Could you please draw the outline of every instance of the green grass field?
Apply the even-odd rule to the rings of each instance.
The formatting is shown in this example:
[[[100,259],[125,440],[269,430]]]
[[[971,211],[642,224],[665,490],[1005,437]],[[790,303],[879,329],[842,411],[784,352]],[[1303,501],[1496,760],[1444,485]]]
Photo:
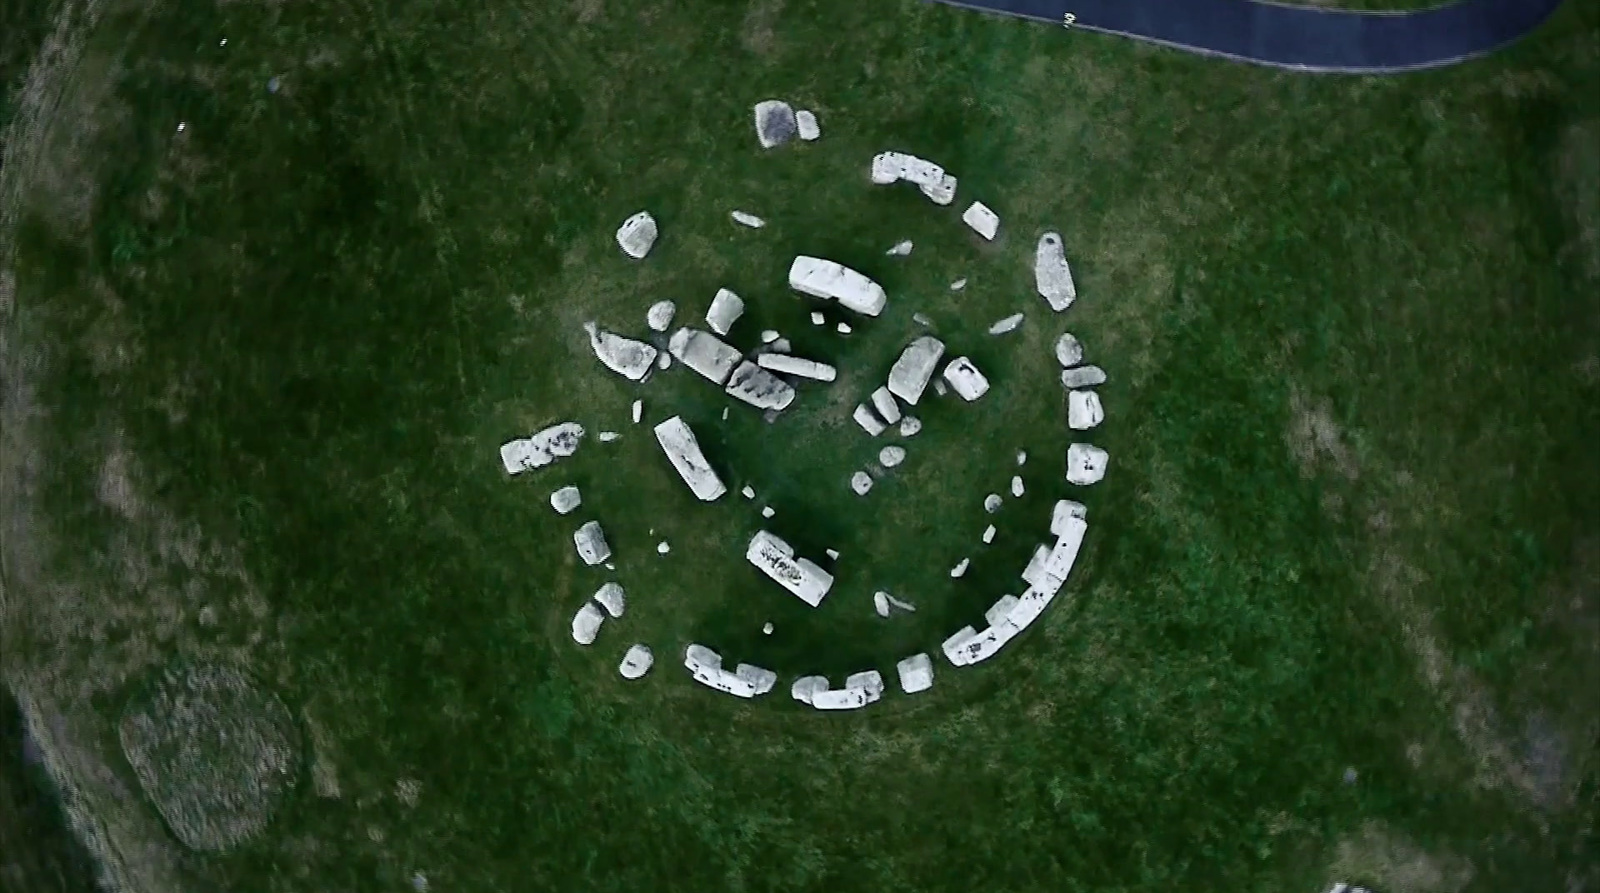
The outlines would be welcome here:
[[[922,4],[431,3],[208,4],[176,0],[104,13],[46,128],[11,132],[37,151],[1,172],[16,216],[0,215],[6,374],[3,671],[20,698],[54,718],[83,812],[98,816],[129,884],[151,891],[403,891],[420,872],[434,891],[1225,891],[1318,893],[1339,878],[1406,893],[1600,889],[1600,198],[1600,5],[1573,0],[1536,36],[1491,60],[1389,80],[1282,74]],[[296,785],[261,836],[221,855],[185,851],[146,798],[117,742],[117,719],[166,665],[196,658],[241,665],[291,708],[305,744]],[[593,361],[583,321],[639,337],[650,302],[671,297],[691,325],[722,285],[751,304],[731,339],[746,348],[769,326],[842,371],[771,425],[680,367],[634,387]],[[977,404],[926,404],[907,463],[860,500],[844,484],[878,449],[848,419],[918,327],[915,310],[995,383]],[[937,643],[1009,590],[1063,495],[1089,505],[1089,535],[1068,586],[1041,620],[990,663],[957,671]],[[1107,479],[1074,495],[1063,479],[1066,428],[1051,343],[1066,328],[1105,369]],[[797,252],[839,259],[884,283],[890,306],[847,338],[811,326],[783,274]],[[814,611],[758,576],[741,554],[762,525],[812,554],[840,549],[834,592]],[[627,411],[641,396],[649,423],[682,413],[732,489],[718,504],[697,503]],[[794,676],[874,668],[890,681],[885,700],[853,715],[820,715],[786,697]],[[678,664],[690,640],[780,673],[778,690],[747,703],[696,686]],[[936,160],[961,178],[954,207],[866,181],[869,158],[891,147]],[[570,417],[591,430],[573,459],[508,479],[498,444]],[[1048,228],[1064,234],[1081,299],[1059,318],[1032,292],[1033,239]],[[823,139],[763,152],[748,122],[752,103],[772,96],[818,111]],[[627,586],[630,607],[585,650],[568,636],[571,614],[602,581]],[[611,233],[640,208],[660,219],[664,235],[643,263],[622,257]],[[591,516],[605,525],[619,570],[583,568],[570,532]],[[893,661],[923,649],[937,656],[933,691],[899,695]],[[982,548],[983,500],[1017,470],[1030,488],[995,516],[1000,538]],[[1002,237],[979,246],[958,218],[975,198],[1002,215]],[[656,649],[653,673],[629,684],[614,669],[633,641]],[[584,507],[558,518],[546,496],[565,482],[582,487]],[[875,588],[912,599],[916,614],[874,617]],[[989,337],[987,324],[1018,309],[1029,315],[1018,334]],[[733,207],[768,218],[758,232],[728,222]],[[918,245],[908,259],[882,255],[902,237]]]

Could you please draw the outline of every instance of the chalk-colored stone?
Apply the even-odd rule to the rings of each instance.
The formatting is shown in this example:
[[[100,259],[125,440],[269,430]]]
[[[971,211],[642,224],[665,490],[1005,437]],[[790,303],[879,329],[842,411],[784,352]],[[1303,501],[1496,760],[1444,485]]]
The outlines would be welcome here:
[[[843,335],[848,335],[853,331],[852,327],[846,322],[840,321],[836,326],[837,333]]]
[[[757,365],[776,373],[794,375],[818,381],[828,382],[836,380],[837,375],[836,368],[828,364],[780,353],[764,353],[757,357]]]
[[[914,243],[910,240],[901,240],[884,253],[889,256],[907,256],[913,251]]]
[[[948,386],[942,378],[934,379],[933,385],[936,395],[942,397],[948,393]]]
[[[599,564],[610,557],[611,551],[598,522],[591,520],[582,525],[574,534],[574,543],[579,557],[586,565],[591,566]]]
[[[963,576],[968,568],[970,563],[970,559],[964,558],[953,567],[949,573],[950,578],[959,578]]]
[[[873,485],[873,481],[870,475],[863,471],[857,471],[852,476],[850,482],[851,489],[858,495],[866,495],[871,489]]]
[[[942,643],[941,648],[947,658],[953,665],[960,666],[966,664],[961,655],[962,650],[977,636],[977,631],[970,625],[959,629]]]
[[[931,327],[933,324],[931,318],[920,312],[914,312],[912,316],[914,322],[925,327]]]
[[[732,220],[741,225],[751,228],[760,228],[765,226],[765,221],[758,216],[739,210],[732,210],[731,215]]]
[[[787,590],[812,607],[818,607],[834,581],[832,575],[808,559],[795,557],[793,548],[785,541],[762,529],[751,539],[746,552],[747,560]]]
[[[869,670],[853,674],[846,678],[845,686],[847,690],[858,690],[866,693],[870,701],[876,701],[881,695],[884,685],[881,675],[877,670]]]
[[[1076,431],[1088,430],[1097,426],[1104,418],[1103,407],[1096,391],[1088,390],[1070,390],[1067,395],[1069,428]]]
[[[983,505],[985,511],[992,514],[999,510],[1003,502],[1002,498],[999,494],[991,493],[986,496]]]
[[[763,344],[770,344],[776,341],[780,338],[780,333],[774,330],[769,329],[761,331],[760,338]]]
[[[1054,347],[1055,355],[1060,365],[1064,368],[1075,366],[1082,362],[1084,355],[1084,350],[1080,341],[1071,332],[1064,332],[1057,340]]]
[[[900,685],[904,693],[913,694],[932,688],[933,680],[932,661],[926,653],[919,653],[897,662],[897,672]]]
[[[1094,484],[1103,478],[1109,461],[1109,456],[1105,450],[1089,444],[1074,443],[1068,446],[1066,461],[1066,479],[1071,483],[1082,486]]]
[[[873,182],[880,185],[888,185],[903,179],[921,186],[940,184],[945,173],[941,167],[918,157],[897,151],[886,151],[880,153],[873,158],[870,170],[870,177]]]
[[[824,551],[830,560],[837,560],[840,554],[837,550],[829,548]]]
[[[611,431],[601,431],[598,435],[599,440],[606,443],[613,442],[619,439],[621,435],[617,432]]]
[[[763,506],[761,510],[762,517],[769,519],[775,515],[775,510],[768,506]]]
[[[771,635],[774,630],[774,625],[770,622],[766,622],[763,626],[762,631],[764,635]]]
[[[664,540],[657,544],[657,551],[659,555],[665,555],[670,553],[671,549],[670,544]]]
[[[816,141],[820,136],[820,127],[815,115],[811,110],[801,110],[796,112],[796,123],[798,135],[803,141]]]
[[[672,356],[669,351],[661,351],[658,356],[656,365],[658,370],[664,370],[670,367],[672,360]]]
[[[923,424],[919,418],[907,415],[903,418],[900,424],[899,431],[900,436],[908,438],[917,434],[922,430]]]
[[[902,415],[894,396],[888,387],[881,386],[872,392],[871,401],[879,416],[888,424],[893,424],[900,421]]]
[[[811,704],[814,696],[817,692],[827,690],[829,684],[826,677],[817,675],[799,677],[791,685],[791,698],[806,704]]]
[[[1035,274],[1037,291],[1047,302],[1053,311],[1060,312],[1068,308],[1077,297],[1069,265],[1064,254],[1064,246],[1061,236],[1055,232],[1046,232],[1040,238],[1036,247]]]
[[[641,259],[647,255],[658,237],[659,231],[657,223],[651,214],[645,211],[641,211],[627,218],[616,231],[616,241],[625,254],[635,259]]]
[[[530,469],[546,466],[561,458],[571,456],[577,449],[585,432],[580,423],[566,422],[545,428],[527,438],[508,441],[499,448],[504,469],[510,474],[514,475]]]
[[[647,312],[647,325],[651,330],[661,333],[665,333],[670,326],[676,311],[675,303],[669,300],[661,300],[651,305]]]
[[[742,494],[746,499],[753,500],[756,494],[754,489],[750,485],[745,485],[741,491]]]
[[[1011,480],[1011,485],[1010,485],[1012,496],[1018,498],[1022,497],[1025,493],[1025,489],[1023,480],[1020,476],[1014,475]]]
[[[857,424],[870,435],[875,437],[881,434],[886,428],[886,424],[882,421],[868,404],[864,403],[857,406],[852,417]]]
[[[886,594],[888,603],[892,606],[901,610],[914,613],[917,609],[913,604],[899,599],[890,594]]]
[[[653,653],[648,646],[641,644],[633,644],[625,654],[619,666],[619,673],[624,679],[632,680],[640,678],[646,674],[653,665]]]
[[[1083,504],[1072,500],[1060,499],[1056,504],[1053,510],[1050,531],[1052,535],[1059,537],[1064,536],[1069,529],[1073,520],[1082,521],[1086,519],[1087,510]]]
[[[886,295],[881,285],[860,273],[833,261],[803,255],[795,256],[788,274],[789,286],[795,290],[814,297],[834,300],[847,309],[871,317],[879,315],[886,304]]]
[[[1096,365],[1084,365],[1062,370],[1061,377],[1062,385],[1069,390],[1094,387],[1104,383],[1106,379],[1106,374],[1102,368]]]
[[[566,485],[552,492],[550,499],[551,507],[559,514],[564,515],[571,512],[581,504],[581,495],[578,487],[571,485]]]
[[[640,423],[642,419],[643,409],[643,405],[642,400],[635,400],[631,406],[631,419],[634,424]]]
[[[906,456],[906,450],[902,447],[895,445],[882,447],[879,453],[879,463],[885,468],[894,468],[903,462]]]
[[[988,330],[989,334],[994,335],[1006,334],[1018,329],[1024,320],[1025,314],[1021,313],[1015,313],[999,320],[992,324]]]
[[[632,381],[642,381],[651,373],[658,352],[655,347],[647,343],[601,330],[592,322],[586,322],[583,327],[588,335],[593,352],[606,367]]]
[[[952,291],[959,291],[964,289],[967,284],[967,278],[961,278],[950,283],[949,288]]]
[[[950,362],[944,369],[943,377],[962,399],[969,402],[977,400],[987,392],[990,385],[986,378],[966,356],[961,356]]]
[[[751,684],[754,695],[761,695],[770,691],[777,682],[777,674],[771,670],[747,663],[740,663],[736,667],[734,676],[747,681]]]
[[[593,643],[604,620],[604,615],[600,609],[591,602],[586,602],[577,612],[574,616],[571,625],[571,634],[574,641],[581,645],[587,646]]]
[[[992,240],[996,234],[1000,223],[998,216],[989,208],[981,202],[973,202],[963,214],[962,219],[971,228],[986,240]]]
[[[655,435],[663,451],[675,469],[697,498],[706,502],[714,501],[726,492],[726,487],[709,464],[702,451],[692,430],[680,416],[674,416],[654,426]]]
[[[919,185],[919,190],[937,205],[947,206],[953,202],[956,192],[958,182],[955,176],[946,173],[936,184]]]
[[[625,591],[622,586],[614,582],[606,582],[594,594],[593,599],[603,607],[612,618],[622,618],[626,606]]]
[[[887,593],[882,591],[876,591],[873,596],[875,612],[881,617],[888,617],[890,614],[889,598]]]
[[[1023,466],[1027,460],[1027,452],[1019,449],[1016,454],[1016,464],[1019,466]]]
[[[1006,594],[996,601],[985,613],[985,619],[991,627],[1003,622],[1007,616],[1019,601],[1015,595]]]
[[[770,352],[784,354],[790,353],[792,349],[792,345],[789,339],[780,337],[767,346]]]
[[[810,315],[810,320],[813,325],[820,326],[824,325],[826,321],[825,315],[820,311],[813,311]]]
[[[763,148],[772,148],[787,142],[796,135],[798,128],[796,116],[793,109],[788,103],[778,100],[766,100],[756,104],[753,109],[755,126],[760,144]]]
[[[986,526],[981,538],[984,544],[991,544],[997,531],[995,526],[993,524]]]
[[[925,335],[915,339],[907,345],[892,366],[888,378],[887,391],[912,406],[916,406],[945,351],[945,344],[937,338]]]
[[[669,339],[669,352],[677,359],[707,379],[720,386],[726,385],[729,377],[742,358],[742,353],[709,333],[687,328],[679,328]]]
[[[754,363],[746,361],[740,363],[730,377],[726,389],[727,393],[744,402],[760,409],[782,411],[794,401],[796,392],[792,385]]]
[[[744,301],[736,294],[727,288],[719,288],[715,295],[706,315],[707,326],[718,336],[726,336],[732,326],[745,311]]]

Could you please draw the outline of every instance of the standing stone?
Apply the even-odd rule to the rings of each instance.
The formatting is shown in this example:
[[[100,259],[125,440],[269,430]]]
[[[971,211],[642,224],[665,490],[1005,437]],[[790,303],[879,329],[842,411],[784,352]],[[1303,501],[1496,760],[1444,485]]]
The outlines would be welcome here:
[[[625,254],[635,259],[643,259],[651,249],[659,234],[657,222],[650,213],[642,211],[627,218],[616,232],[616,241]]]
[[[671,549],[670,544],[664,540],[657,544],[657,551],[659,555],[665,555],[670,553]]]
[[[591,566],[599,564],[610,557],[611,551],[598,522],[591,520],[580,527],[574,534],[575,547],[580,558],[586,565]]]
[[[945,367],[943,377],[963,400],[970,402],[976,400],[985,394],[990,386],[988,381],[967,356],[960,356]]]
[[[769,345],[770,352],[779,353],[789,353],[792,348],[791,342],[786,338],[779,337]]]
[[[942,397],[948,393],[948,388],[944,380],[942,378],[933,380],[933,385],[936,395]]]
[[[1026,315],[1022,313],[1015,313],[1004,318],[992,324],[988,330],[989,334],[994,335],[1005,334],[1014,331],[1021,325]]]
[[[1050,528],[1051,534],[1057,537],[1066,536],[1074,520],[1082,521],[1086,519],[1087,510],[1083,504],[1075,501],[1063,499],[1057,502],[1053,510]]]
[[[753,500],[756,494],[754,489],[748,485],[744,485],[741,490],[742,495],[748,500]]]
[[[631,406],[631,419],[634,424],[638,424],[642,420],[643,406],[642,400],[636,399]]]
[[[858,405],[853,414],[854,421],[871,436],[875,437],[879,435],[885,430],[886,426],[884,422],[880,420],[869,405],[864,403]]]
[[[745,304],[737,294],[726,288],[719,288],[706,314],[706,320],[710,329],[719,336],[726,336],[730,328],[744,312]]]
[[[641,644],[634,644],[628,649],[619,666],[619,672],[622,677],[629,680],[641,678],[650,670],[653,664],[653,653],[648,646]]]
[[[825,553],[830,560],[836,561],[839,557],[840,553],[834,549],[830,548],[825,550]]]
[[[1080,431],[1094,428],[1103,420],[1104,414],[1100,399],[1095,391],[1085,390],[1073,390],[1068,392],[1068,425],[1071,430]]]
[[[1016,454],[1016,465],[1021,466],[1027,462],[1027,455],[1026,451],[1020,450]]]
[[[1094,484],[1103,478],[1110,458],[1105,450],[1089,444],[1074,443],[1068,446],[1066,461],[1066,478],[1071,483],[1082,486]]]
[[[608,581],[597,590],[593,597],[613,619],[622,617],[625,610],[625,591],[618,583]]]
[[[962,218],[965,223],[986,240],[992,240],[996,233],[1000,222],[998,217],[994,212],[981,202],[973,202],[963,214]]]
[[[890,613],[889,597],[887,593],[883,591],[878,591],[874,593],[874,608],[879,617],[888,617]]]
[[[949,573],[950,578],[958,578],[963,577],[970,564],[970,559],[964,558],[953,567]]]
[[[984,544],[991,544],[997,531],[995,526],[993,524],[986,526],[981,538]]]
[[[670,326],[676,311],[674,302],[667,300],[662,300],[651,305],[647,312],[647,324],[650,329],[659,333],[664,333]]]
[[[909,438],[920,432],[922,428],[922,423],[920,419],[914,416],[907,416],[903,418],[900,424],[899,433],[901,437]]]
[[[618,432],[610,431],[603,431],[599,433],[598,438],[601,442],[612,442],[620,438],[620,434]]]
[[[1104,383],[1107,377],[1103,369],[1096,365],[1085,365],[1063,370],[1061,377],[1062,385],[1070,390],[1094,387]]]
[[[925,327],[931,327],[933,324],[931,318],[920,312],[914,312],[912,316],[914,322]]]
[[[1082,362],[1084,354],[1083,346],[1073,334],[1066,332],[1059,337],[1055,344],[1055,354],[1060,365],[1065,368],[1075,366]]]
[[[1057,232],[1047,232],[1040,237],[1036,247],[1035,274],[1037,290],[1054,312],[1061,312],[1071,305],[1076,297],[1075,287],[1068,263],[1065,258],[1062,238]]]
[[[763,506],[761,510],[762,517],[770,519],[775,515],[775,510],[768,506]]]
[[[760,144],[764,148],[772,148],[787,142],[795,136],[798,128],[796,116],[791,106],[785,102],[778,100],[766,100],[756,104],[753,111],[756,130]]]
[[[850,483],[851,489],[858,495],[864,496],[869,492],[873,485],[873,480],[865,471],[857,471],[852,476]]]
[[[643,381],[651,372],[658,353],[657,348],[647,343],[600,330],[593,322],[585,322],[583,327],[588,335],[593,352],[607,368],[632,381]]]
[[[986,496],[983,504],[985,511],[992,514],[998,511],[1002,504],[1002,498],[997,494],[991,493]]]
[[[571,456],[577,449],[585,432],[580,424],[573,422],[565,422],[546,428],[527,438],[509,441],[501,446],[500,451],[503,466],[508,473],[514,475],[527,470],[548,465],[560,458]]]
[[[931,659],[926,653],[920,653],[897,662],[897,672],[902,690],[907,694],[914,694],[931,688],[933,681],[933,671]]]
[[[567,485],[555,490],[550,497],[552,508],[561,516],[569,513],[581,504],[581,496],[578,486]]]
[[[826,320],[825,315],[820,311],[813,311],[810,315],[810,320],[813,325],[820,326],[824,325]]]
[[[888,387],[880,387],[871,392],[871,400],[880,417],[888,424],[893,424],[901,420],[901,414],[894,396]]]
[[[888,379],[888,391],[911,406],[916,406],[946,349],[944,343],[934,336],[920,336],[912,341],[902,352],[891,368]]]
[[[732,219],[739,224],[751,228],[760,228],[765,226],[765,221],[761,218],[755,215],[739,210],[735,210],[731,212]]]
[[[820,127],[814,113],[808,110],[801,110],[796,112],[796,123],[798,135],[803,141],[816,141],[820,136]]]
[[[1025,489],[1023,480],[1019,475],[1014,475],[1011,480],[1011,492],[1013,497],[1020,498],[1024,495]]]
[[[906,450],[902,447],[895,445],[882,447],[879,453],[879,462],[885,469],[895,467],[902,463],[906,456]]]
[[[586,646],[593,643],[604,620],[604,616],[600,609],[591,602],[586,602],[574,616],[571,625],[571,635],[578,644]]]

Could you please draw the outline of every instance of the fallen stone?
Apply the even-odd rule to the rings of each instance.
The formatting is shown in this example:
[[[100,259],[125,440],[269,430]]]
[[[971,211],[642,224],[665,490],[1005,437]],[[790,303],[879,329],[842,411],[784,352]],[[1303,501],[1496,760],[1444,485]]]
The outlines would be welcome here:
[[[820,127],[814,113],[808,110],[801,110],[796,112],[796,123],[798,135],[803,141],[816,141],[820,136]]]
[[[833,582],[832,575],[808,559],[795,557],[793,548],[783,540],[762,529],[751,539],[746,552],[747,560],[784,588],[812,607],[817,607],[826,595]]]
[[[838,560],[840,553],[836,550],[831,548],[824,550],[830,560]]]
[[[550,497],[552,508],[561,516],[569,513],[581,504],[581,495],[579,490],[576,486],[568,485],[555,490]]]
[[[903,447],[892,445],[883,447],[880,451],[878,456],[880,464],[885,468],[894,468],[903,462],[906,456],[906,451]]]
[[[1020,450],[1016,454],[1016,465],[1021,466],[1027,462],[1027,455],[1026,451]]]
[[[877,437],[886,429],[886,425],[876,414],[868,404],[858,404],[853,414],[853,420],[871,436]]]
[[[874,608],[878,616],[887,618],[890,614],[890,609],[887,592],[878,591],[874,593]]]
[[[1065,332],[1056,340],[1054,351],[1060,365],[1064,368],[1075,366],[1082,362],[1084,354],[1083,346],[1077,338],[1069,332]]]
[[[989,388],[989,382],[967,356],[963,356],[955,359],[945,367],[943,377],[962,399],[969,402],[976,400],[985,394]]]
[[[576,643],[586,646],[592,644],[596,639],[598,631],[604,620],[604,615],[600,609],[591,602],[586,602],[577,612],[574,616],[571,625],[571,635]]]
[[[1071,305],[1076,297],[1075,288],[1068,263],[1065,258],[1062,238],[1057,232],[1047,232],[1040,237],[1036,247],[1035,274],[1037,290],[1054,312],[1061,312]]]
[[[992,514],[998,511],[1002,505],[1003,499],[997,494],[991,493],[986,496],[983,505],[985,511]]]
[[[576,451],[584,434],[583,426],[574,422],[565,422],[543,429],[530,437],[509,441],[501,446],[500,451],[503,466],[508,473],[514,475],[524,471],[549,465],[558,459],[570,456]]]
[[[801,255],[795,257],[788,274],[789,285],[795,290],[814,297],[835,300],[845,308],[870,317],[879,316],[886,302],[886,294],[880,285],[862,274],[836,262],[809,256]]]
[[[1068,394],[1068,425],[1071,430],[1079,431],[1092,429],[1103,421],[1104,414],[1100,400],[1096,392],[1091,390],[1070,390]]]
[[[846,322],[841,321],[836,326],[836,331],[842,335],[849,335],[852,331],[852,327]]]
[[[596,591],[593,597],[613,619],[622,617],[625,610],[626,601],[624,588],[614,582],[607,582]]]
[[[964,289],[967,284],[967,278],[961,278],[950,283],[949,289],[952,291],[959,291]]]
[[[871,401],[879,416],[888,424],[893,424],[900,421],[902,415],[894,396],[888,387],[881,386],[872,392]]]
[[[982,542],[985,544],[991,544],[997,531],[995,526],[991,524],[986,527],[982,535]]]
[[[857,471],[852,476],[850,482],[851,489],[858,495],[864,496],[869,492],[873,485],[873,481],[870,475],[863,471]]]
[[[1061,377],[1062,385],[1070,390],[1097,386],[1106,382],[1106,373],[1098,365],[1085,365],[1063,370]]]
[[[884,253],[889,256],[907,256],[913,251],[914,243],[910,240],[904,240],[897,243]]]
[[[912,416],[905,416],[900,423],[899,432],[900,436],[905,437],[910,437],[920,432],[922,428],[922,423],[919,418]]]
[[[707,379],[720,386],[726,385],[730,375],[742,358],[742,353],[714,336],[705,332],[687,328],[679,328],[669,340],[669,352],[677,359]]]
[[[820,326],[824,325],[826,320],[824,314],[819,311],[813,311],[810,315],[810,320],[813,325]]]
[[[1066,478],[1071,483],[1082,486],[1094,484],[1104,477],[1109,458],[1106,451],[1090,444],[1074,443],[1068,446],[1066,461]]]
[[[913,321],[925,327],[931,327],[933,323],[932,323],[931,319],[921,312],[915,312],[913,315]]]
[[[970,559],[964,558],[954,566],[949,573],[950,578],[959,578],[964,575],[970,563]]]
[[[657,359],[657,370],[665,370],[671,365],[672,357],[669,352],[660,352]]]
[[[599,433],[598,438],[601,442],[612,442],[620,438],[620,434],[618,432],[610,431],[603,431]]]
[[[936,395],[942,397],[948,393],[947,385],[943,379],[934,379],[933,385]]]
[[[791,686],[791,696],[796,700],[808,704],[812,703],[814,695],[818,692],[827,690],[828,684],[826,677],[817,675],[798,677]]]
[[[886,594],[888,602],[891,606],[905,611],[914,613],[917,609],[914,605],[896,598],[891,594]]]
[[[643,381],[652,370],[658,351],[650,344],[599,330],[593,322],[586,322],[583,326],[588,335],[594,353],[606,367],[632,381]]]
[[[966,224],[986,240],[992,240],[996,233],[1000,222],[998,217],[994,212],[981,202],[973,202],[963,214],[962,219]]]
[[[727,421],[729,414],[730,408],[725,406],[723,409],[720,417],[722,421]]]
[[[945,351],[945,343],[932,336],[920,336],[909,343],[890,369],[887,388],[889,392],[913,407],[917,404]]]
[[[640,678],[646,674],[653,665],[653,654],[650,648],[642,644],[635,644],[628,649],[619,666],[619,672],[625,679],[632,680]]]
[[[837,378],[837,369],[830,365],[781,353],[764,353],[757,358],[757,362],[761,367],[777,373],[794,375],[818,381],[831,382]]]
[[[1065,535],[1073,520],[1082,521],[1086,519],[1087,510],[1083,504],[1070,500],[1062,499],[1057,502],[1053,510],[1050,531],[1052,535],[1060,537]]]
[[[735,210],[730,213],[733,221],[741,225],[752,228],[760,228],[765,226],[765,221],[761,218],[755,215],[739,210]]]
[[[634,424],[640,423],[642,419],[643,407],[642,400],[636,400],[632,403],[631,410],[631,417]]]
[[[763,344],[770,344],[776,341],[780,338],[780,333],[771,329],[761,331],[760,338]]]
[[[667,299],[653,303],[647,312],[647,325],[651,330],[664,333],[670,326],[676,310],[675,303]]]
[[[781,411],[789,406],[797,396],[793,386],[754,363],[740,362],[729,379],[725,392],[738,399],[760,409]]]
[[[627,218],[616,232],[616,241],[625,254],[634,259],[641,259],[648,254],[659,234],[658,226],[652,215],[645,211],[641,211]]]
[[[930,689],[933,683],[933,672],[931,658],[925,653],[919,653],[898,662],[896,666],[900,685],[904,693],[913,694]]]
[[[1011,492],[1013,497],[1020,498],[1024,495],[1025,490],[1023,480],[1020,476],[1014,475],[1011,480]]]
[[[754,119],[759,142],[763,148],[772,148],[787,142],[795,136],[798,128],[796,117],[791,105],[779,100],[765,100],[754,105]]]
[[[792,347],[791,343],[788,339],[780,337],[769,345],[770,350],[775,353],[789,353]]]
[[[574,534],[575,547],[580,558],[586,565],[591,566],[599,564],[610,557],[611,551],[598,522],[591,520],[582,525]]]
[[[753,500],[756,494],[752,486],[746,485],[741,490],[742,495],[747,499]]]
[[[775,514],[775,510],[768,506],[764,506],[761,510],[762,517],[771,519]]]
[[[739,296],[726,288],[719,288],[706,314],[706,320],[709,328],[718,336],[726,336],[729,330],[745,310],[745,304]]]
[[[702,501],[714,501],[726,492],[726,487],[709,464],[699,446],[692,430],[680,416],[674,416],[654,426],[656,437],[668,459],[694,494]]]
[[[659,555],[665,555],[670,553],[671,549],[670,544],[664,540],[657,544],[657,551]]]
[[[1023,313],[1015,313],[993,323],[988,330],[989,334],[994,335],[1005,334],[1015,330],[1023,323],[1025,316]]]

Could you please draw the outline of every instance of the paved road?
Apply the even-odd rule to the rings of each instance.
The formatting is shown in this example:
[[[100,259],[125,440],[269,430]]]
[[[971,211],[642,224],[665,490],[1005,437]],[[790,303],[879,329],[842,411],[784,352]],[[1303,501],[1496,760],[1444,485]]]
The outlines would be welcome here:
[[[1535,29],[1559,6],[1562,0],[1457,0],[1432,8],[1407,12],[1361,12],[1286,5],[1250,0],[929,0],[950,5],[1026,18],[1061,28],[1067,14],[1074,16],[1071,28],[1115,34],[1193,52],[1281,68],[1312,72],[1389,73],[1443,66],[1481,56],[1505,46]]]

